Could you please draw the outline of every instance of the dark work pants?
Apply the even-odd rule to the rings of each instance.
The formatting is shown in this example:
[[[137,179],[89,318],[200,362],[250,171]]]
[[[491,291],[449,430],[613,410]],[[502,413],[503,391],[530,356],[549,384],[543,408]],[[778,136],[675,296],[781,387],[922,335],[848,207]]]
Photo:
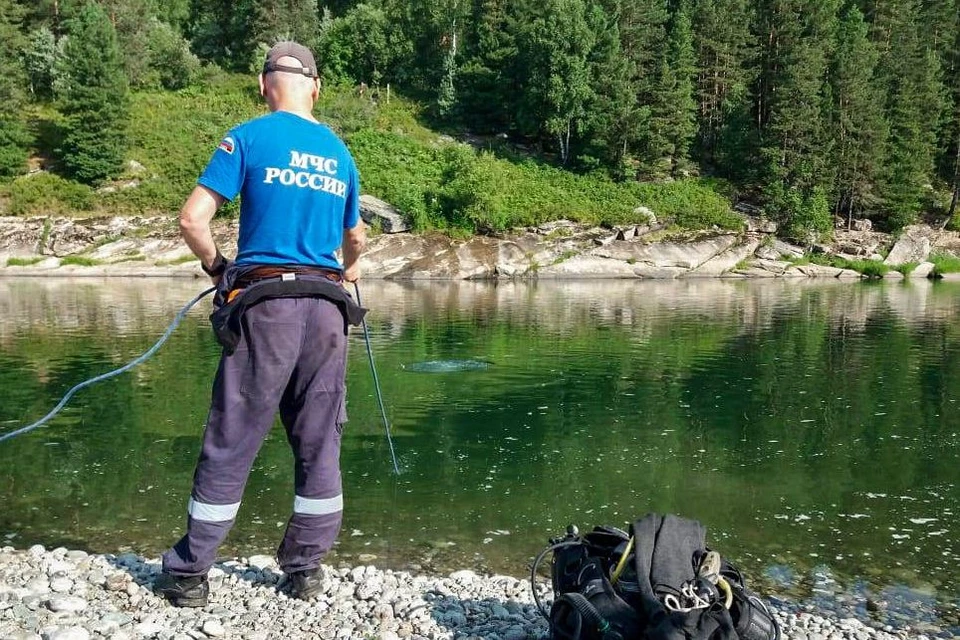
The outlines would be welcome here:
[[[337,306],[321,298],[282,298],[265,300],[246,310],[242,339],[233,355],[222,355],[214,384],[212,401],[188,509],[187,534],[163,556],[163,569],[182,576],[205,574],[215,560],[216,552],[235,520],[251,466],[278,410],[295,458],[295,492],[293,508],[277,557],[283,571],[292,572],[315,568],[333,544],[341,527],[343,502],[339,458],[342,425],[345,419],[346,324]]]

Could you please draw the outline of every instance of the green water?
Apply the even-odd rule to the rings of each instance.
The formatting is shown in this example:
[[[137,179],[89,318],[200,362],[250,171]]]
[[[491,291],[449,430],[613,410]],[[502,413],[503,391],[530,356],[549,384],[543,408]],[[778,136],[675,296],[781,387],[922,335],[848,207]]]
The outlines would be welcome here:
[[[372,344],[402,474],[394,477],[361,332],[352,334],[348,376],[350,418],[343,439],[345,521],[332,561],[440,571],[466,567],[523,576],[534,554],[569,523],[623,525],[651,510],[695,517],[707,525],[711,542],[768,589],[812,593],[825,575],[851,591],[906,587],[950,603],[960,592],[960,493],[960,417],[956,403],[960,389],[960,287],[950,284],[703,281],[469,284],[364,282]],[[218,352],[207,322],[204,301],[152,360],[128,374],[80,392],[50,426],[0,445],[0,545],[67,545],[102,552],[130,549],[154,556],[178,538],[181,529]],[[0,279],[0,431],[5,432],[42,417],[72,385],[118,366],[145,351],[202,283],[182,280]],[[292,503],[292,459],[279,425],[261,450],[225,554],[272,553]],[[484,363],[461,371],[415,365],[446,360]]]

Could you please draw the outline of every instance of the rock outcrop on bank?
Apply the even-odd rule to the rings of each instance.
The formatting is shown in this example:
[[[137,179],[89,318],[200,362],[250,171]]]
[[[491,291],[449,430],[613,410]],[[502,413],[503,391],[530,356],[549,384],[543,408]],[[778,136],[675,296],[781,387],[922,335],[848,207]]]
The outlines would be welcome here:
[[[287,596],[274,560],[264,555],[218,563],[210,573],[212,587],[211,602],[203,609],[175,609],[153,594],[151,587],[159,572],[158,560],[148,560],[131,553],[119,555],[90,555],[83,551],[60,548],[49,551],[38,545],[24,551],[0,547],[0,640],[73,640],[114,639],[202,640],[206,638],[332,640],[336,639],[415,640],[538,640],[548,638],[548,625],[535,606],[529,581],[505,576],[481,576],[467,569],[442,577],[419,576],[367,566],[337,569],[326,567],[322,595],[308,603]],[[784,640],[887,640],[911,638],[924,639],[928,637],[909,628],[880,628],[826,611],[815,611],[777,600],[771,607],[782,628]],[[549,583],[544,579],[537,592],[549,601]]]
[[[663,279],[686,278],[861,278],[854,270],[814,264],[804,258],[810,250],[850,260],[873,260],[897,268],[886,277],[927,277],[934,266],[926,260],[933,251],[960,254],[960,236],[922,226],[908,228],[897,238],[877,232],[837,230],[832,244],[803,248],[777,239],[775,225],[746,217],[743,232],[716,230],[689,232],[669,230],[651,218],[650,223],[609,228],[583,225],[561,220],[496,236],[477,236],[462,240],[439,234],[412,234],[396,219],[379,217],[375,228],[393,231],[372,234],[362,261],[363,277],[405,280],[432,279],[575,278]],[[170,275],[203,276],[198,264],[180,238],[174,218],[12,218],[0,218],[0,275]],[[217,221],[213,229],[219,245],[227,252],[236,245],[237,221]]]

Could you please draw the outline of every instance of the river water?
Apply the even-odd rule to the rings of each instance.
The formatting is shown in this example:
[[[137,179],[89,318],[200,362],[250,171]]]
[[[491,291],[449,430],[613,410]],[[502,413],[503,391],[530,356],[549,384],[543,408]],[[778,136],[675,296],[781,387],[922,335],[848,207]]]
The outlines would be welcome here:
[[[365,281],[362,287],[373,351],[402,474],[394,475],[361,330],[352,332],[348,374],[349,402],[342,457],[346,506],[343,531],[330,561],[439,572],[466,567],[523,576],[540,548],[572,522],[584,530],[603,523],[622,526],[650,511],[676,513],[703,521],[711,545],[739,565],[763,590],[814,598],[820,593],[900,594],[954,607],[960,593],[960,414],[960,286],[948,283],[868,283],[692,280],[675,282],[401,283]],[[0,445],[0,545],[65,545],[103,553],[127,549],[154,556],[179,537],[219,350],[206,321],[210,303],[204,300],[153,359],[129,373],[80,392],[50,425]],[[72,385],[126,363],[147,349],[202,284],[188,279],[0,279],[0,433],[42,417]],[[292,502],[292,459],[279,422],[263,446],[224,554],[273,553]]]

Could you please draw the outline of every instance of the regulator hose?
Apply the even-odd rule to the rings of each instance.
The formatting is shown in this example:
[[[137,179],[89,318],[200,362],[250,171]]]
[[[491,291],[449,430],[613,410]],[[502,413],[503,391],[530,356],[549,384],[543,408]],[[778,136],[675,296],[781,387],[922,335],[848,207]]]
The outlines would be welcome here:
[[[183,319],[189,310],[203,298],[216,290],[216,287],[211,287],[198,295],[182,308],[157,342],[143,354],[125,365],[112,371],[102,374],[78,384],[69,390],[60,401],[49,413],[39,420],[31,424],[8,433],[0,435],[0,443],[31,431],[45,424],[60,412],[75,393],[81,389],[116,376],[127,371],[149,359],[162,345],[166,341]]]

